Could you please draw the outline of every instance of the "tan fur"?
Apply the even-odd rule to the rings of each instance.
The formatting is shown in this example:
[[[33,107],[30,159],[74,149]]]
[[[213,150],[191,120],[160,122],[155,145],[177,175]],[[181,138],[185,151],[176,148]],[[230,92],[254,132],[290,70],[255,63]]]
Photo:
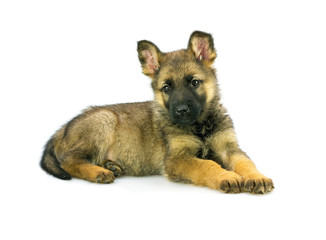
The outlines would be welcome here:
[[[101,183],[109,183],[113,182],[114,178],[114,174],[110,171],[101,167],[86,162],[86,161],[79,159],[70,158],[66,158],[66,159],[63,163],[62,161],[61,167],[67,172],[71,174],[71,176],[78,178],[84,179],[92,182]]]
[[[234,166],[234,171],[243,177],[244,183],[244,191],[252,192],[256,193],[269,192],[273,190],[274,186],[272,180],[266,177],[258,171],[254,163],[247,157],[243,155],[235,154],[230,157],[230,160]]]
[[[189,39],[188,48],[170,53],[163,53],[152,43],[148,41],[139,41],[138,46],[138,54],[144,73],[152,79],[152,85],[156,100],[149,102],[122,104],[88,108],[81,114],[69,122],[56,132],[46,145],[41,163],[42,168],[51,174],[62,179],[79,178],[98,183],[109,183],[122,174],[132,176],[162,174],[174,181],[182,181],[223,191],[237,193],[241,191],[246,191],[254,193],[265,193],[273,190],[273,182],[260,173],[246,154],[239,148],[231,119],[227,114],[226,110],[220,103],[219,91],[215,71],[212,65],[216,57],[213,41],[211,35],[201,32],[194,32]],[[167,91],[162,91],[169,84],[180,91],[180,95],[174,94],[174,100],[182,102],[184,92],[188,93],[186,102],[195,102],[196,108],[201,109],[200,114],[192,123],[183,125],[170,119],[173,109],[169,104],[171,96]],[[195,101],[189,101],[189,95]]]

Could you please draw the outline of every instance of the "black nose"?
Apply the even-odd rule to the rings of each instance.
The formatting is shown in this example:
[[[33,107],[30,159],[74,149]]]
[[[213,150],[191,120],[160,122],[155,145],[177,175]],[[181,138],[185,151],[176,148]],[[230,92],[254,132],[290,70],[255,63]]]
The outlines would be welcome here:
[[[176,107],[176,112],[178,115],[182,115],[186,113],[187,112],[189,112],[189,108],[188,105],[184,104],[182,105],[180,105]]]

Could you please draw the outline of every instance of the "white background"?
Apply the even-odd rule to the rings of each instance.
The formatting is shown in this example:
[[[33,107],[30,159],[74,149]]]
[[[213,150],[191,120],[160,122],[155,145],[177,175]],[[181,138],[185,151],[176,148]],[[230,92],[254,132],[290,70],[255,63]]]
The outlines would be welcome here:
[[[141,239],[296,239],[325,239],[325,121],[326,13],[326,8],[321,1],[167,1],[59,1],[4,1],[0,1],[0,100],[1,191],[0,203],[0,239]],[[149,79],[142,75],[137,57],[136,42],[143,39],[153,41],[163,51],[170,51],[186,47],[190,35],[195,29],[213,33],[218,56],[216,63],[223,101],[233,118],[241,147],[248,153],[262,172],[275,181],[275,191],[268,195],[225,194],[212,190],[179,183],[172,183],[160,176],[138,178],[122,177],[110,185],[99,185],[80,180],[63,181],[49,176],[38,167],[44,144],[57,129],[87,106],[150,100],[152,96]]]

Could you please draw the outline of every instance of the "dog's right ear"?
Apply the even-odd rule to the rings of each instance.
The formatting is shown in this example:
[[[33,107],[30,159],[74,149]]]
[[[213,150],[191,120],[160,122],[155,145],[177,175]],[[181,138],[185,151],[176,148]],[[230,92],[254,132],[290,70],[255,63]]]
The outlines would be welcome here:
[[[160,58],[162,54],[160,50],[151,42],[149,41],[143,40],[138,42],[138,46],[137,48],[139,61],[141,62],[143,73],[148,76],[152,78],[153,78],[155,74],[160,68]]]

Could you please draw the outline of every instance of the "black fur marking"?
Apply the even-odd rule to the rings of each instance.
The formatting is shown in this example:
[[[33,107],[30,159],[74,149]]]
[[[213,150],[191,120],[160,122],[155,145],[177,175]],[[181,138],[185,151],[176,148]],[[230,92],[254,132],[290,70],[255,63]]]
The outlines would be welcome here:
[[[187,75],[185,78],[188,83],[190,83],[193,79],[194,77],[191,75]]]
[[[207,138],[213,134],[216,129],[217,125],[217,123],[213,115],[209,115],[203,122],[196,122],[194,125],[193,129],[193,133],[203,141]]]
[[[217,158],[214,152],[210,149],[209,150],[205,157],[204,158],[209,160],[213,160],[217,159]]]
[[[206,95],[198,95],[194,88],[189,87],[187,82],[186,86],[182,85],[172,91],[170,95],[169,99],[166,104],[168,105],[167,109],[169,110],[170,117],[173,122],[178,124],[182,126],[191,125],[198,119],[205,105],[206,101]],[[187,110],[181,113],[177,110],[181,106],[186,106]]]
[[[59,163],[54,152],[53,145],[53,138],[51,138],[47,143],[44,149],[43,155],[40,164],[41,168],[47,172],[48,173],[60,179],[65,180],[70,180],[71,178],[72,177],[61,168]]]
[[[173,83],[171,79],[169,79],[164,82],[171,87],[172,87],[172,83]]]
[[[203,149],[199,149],[198,153],[197,151],[197,156],[198,158],[202,158],[203,159],[204,158],[203,153]]]

